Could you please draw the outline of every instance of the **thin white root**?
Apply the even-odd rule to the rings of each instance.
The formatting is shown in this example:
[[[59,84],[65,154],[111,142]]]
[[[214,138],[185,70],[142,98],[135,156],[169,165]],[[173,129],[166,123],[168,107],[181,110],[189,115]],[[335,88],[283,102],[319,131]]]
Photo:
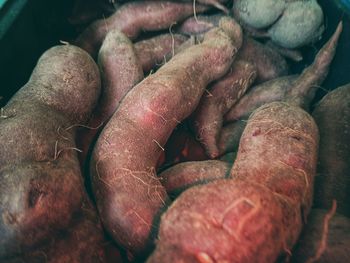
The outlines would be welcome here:
[[[317,250],[315,255],[307,260],[306,263],[313,263],[318,261],[326,249],[327,245],[327,240],[329,228],[329,223],[331,219],[334,215],[337,207],[336,200],[333,200],[331,209],[325,216],[323,224],[323,231],[319,246]]]

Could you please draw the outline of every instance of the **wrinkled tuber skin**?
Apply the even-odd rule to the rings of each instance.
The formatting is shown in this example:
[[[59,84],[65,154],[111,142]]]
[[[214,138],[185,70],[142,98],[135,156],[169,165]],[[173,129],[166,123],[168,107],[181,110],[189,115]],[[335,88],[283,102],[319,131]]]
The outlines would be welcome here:
[[[296,242],[302,228],[303,216],[307,216],[311,208],[312,202],[314,177],[316,173],[317,158],[319,137],[318,128],[312,117],[297,105],[296,106],[282,102],[272,102],[257,109],[250,117],[241,138],[238,153],[231,172],[232,178],[239,179],[263,185],[269,189],[275,195],[283,199],[290,206],[281,206],[283,213],[283,221],[278,223],[283,226],[285,249],[291,249]],[[281,254],[284,251],[280,250],[277,255]],[[270,247],[267,243],[266,248]]]
[[[196,17],[190,17],[185,20],[180,26],[177,30],[179,33],[191,36],[192,35],[197,35],[202,34],[206,32],[214,27],[218,26],[220,19],[225,16],[221,14],[216,14],[212,15],[199,15]]]
[[[220,149],[224,149],[235,150],[238,145],[240,130],[243,130],[244,124],[244,119],[248,118],[250,114],[260,106],[273,101],[285,101],[293,104],[298,105],[308,111],[311,102],[318,87],[326,77],[328,73],[330,65],[334,56],[339,38],[342,31],[342,23],[340,22],[334,34],[318,53],[313,63],[308,67],[298,76],[286,76],[272,80],[251,88],[249,92],[242,97],[230,110],[225,116],[225,122],[241,120],[243,122],[235,125],[240,129],[235,131],[233,126],[229,127],[232,129],[224,129],[225,131],[222,139],[220,139]],[[230,139],[229,131],[232,131],[232,139]],[[233,143],[230,145],[223,145],[223,143]]]
[[[164,34],[148,39],[137,42],[134,45],[136,53],[140,63],[142,66],[144,73],[147,73],[157,66],[166,63],[166,59],[167,55],[171,53],[173,56],[177,48],[189,38],[180,34],[168,34]]]
[[[256,41],[252,38],[248,37],[244,37],[243,44],[238,54],[237,59],[240,59],[248,61],[254,64],[256,68],[257,72],[256,84],[287,75],[289,71],[288,65],[284,57],[279,54],[278,52],[271,48]]]
[[[273,262],[284,247],[284,235],[282,222],[284,217],[282,208],[290,206],[279,196],[274,194],[266,187],[253,181],[225,179],[219,179],[204,185],[192,187],[181,194],[172,204],[167,211],[162,215],[157,246],[155,250],[148,260],[147,263],[165,262]]]
[[[194,186],[194,185],[205,184],[211,181],[219,179],[223,179],[228,176],[232,165],[226,162],[218,160],[204,160],[206,161],[201,161],[185,162],[177,164],[166,170],[162,172],[159,176],[163,185],[170,196],[176,196],[187,189]]]
[[[24,262],[29,263],[60,263],[64,262],[77,263],[83,262],[92,263],[102,263],[109,262],[106,257],[105,252],[106,247],[112,245],[107,243],[104,237],[100,222],[97,216],[95,208],[91,207],[85,207],[83,214],[73,221],[69,228],[65,229],[50,237],[44,244],[32,251],[25,253],[22,258],[15,258],[7,259],[6,262],[11,263],[20,263]],[[118,258],[118,252],[114,259],[114,262],[122,262],[120,261],[116,261]]]
[[[285,48],[296,48],[312,42],[319,39],[324,30],[323,21],[323,12],[316,0],[309,0],[307,1],[295,1],[288,4],[281,17],[268,31],[268,34],[273,42]]]
[[[350,219],[337,213],[331,217],[329,221],[325,249],[318,259],[315,261],[307,261],[315,257],[321,245],[322,235],[325,235],[324,223],[326,216],[329,212],[329,211],[321,209],[312,209],[301,236],[292,254],[291,262],[295,263],[302,262],[332,263],[341,263],[348,262],[350,255]]]
[[[237,120],[239,121],[232,122],[222,127],[220,135],[218,142],[219,155],[221,156],[222,155],[233,151],[237,151],[239,144],[240,139],[246,125],[246,120]]]
[[[102,132],[93,151],[91,166],[91,172],[95,197],[102,221],[106,229],[117,242],[133,254],[140,255],[148,251],[152,244],[159,214],[166,204],[168,198],[165,190],[155,173],[155,166],[165,143],[178,123],[187,117],[196,107],[208,83],[223,76],[231,65],[233,57],[237,50],[233,43],[237,33],[240,29],[239,25],[232,19],[222,19],[220,27],[212,30],[207,33],[202,43],[187,49],[175,56],[155,73],[151,75],[136,86],[126,95],[121,104]]]
[[[206,150],[207,154],[210,158],[215,158],[219,156],[218,142],[223,123],[223,117],[230,109],[242,96],[254,81],[257,75],[255,66],[247,61],[238,60],[234,62],[229,72],[222,78],[213,83],[209,89],[209,94],[204,94],[192,118],[193,126],[197,137],[203,145]]]
[[[350,194],[348,190],[350,186],[350,97],[350,84],[338,88],[330,92],[317,104],[312,114],[320,130],[320,145],[318,166],[315,189],[315,207],[327,209],[331,207],[332,201],[335,198],[337,202],[337,212],[350,217]]]
[[[254,110],[263,105],[270,102],[283,100],[288,92],[293,83],[298,77],[297,75],[290,75],[271,80],[252,87],[227,113],[224,117],[226,122],[247,119]]]
[[[97,20],[85,29],[78,37],[75,42],[76,45],[82,48],[94,57],[96,55],[105,37],[110,30],[117,29],[121,31],[131,39],[135,39],[142,31],[155,31],[168,28],[173,25],[173,24],[186,18],[194,13],[193,4],[191,3],[187,3],[164,1],[140,1],[136,2],[130,2],[123,5],[111,16],[106,19]],[[206,11],[209,7],[198,4],[196,6],[196,13]]]
[[[262,44],[256,41],[252,38],[248,36],[244,36],[242,46],[237,55],[237,59],[245,60],[252,63],[256,66],[257,73],[257,77],[254,83],[260,83],[283,76],[287,75],[289,71],[288,65],[284,57],[278,52],[273,48],[267,45]],[[219,20],[224,15],[218,14],[214,15],[201,15],[196,19],[192,17],[189,18],[183,22],[179,29],[179,32],[189,35],[198,35],[202,34],[217,25]]]
[[[77,142],[78,147],[81,151],[79,154],[80,161],[83,167],[84,167],[89,150],[92,148],[97,136],[119,105],[121,100],[126,94],[130,90],[144,78],[143,71],[132,43],[123,33],[118,30],[112,30],[107,35],[100,49],[98,57],[98,64],[100,69],[102,82],[102,91],[98,104],[91,117],[87,126],[78,131]]]
[[[68,45],[54,47],[45,52],[39,60],[27,84],[21,88],[1,111],[0,126],[0,150],[1,154],[0,163],[0,258],[20,253],[33,247],[47,239],[57,231],[68,227],[74,217],[74,213],[80,211],[87,197],[84,187],[75,145],[75,136],[76,126],[86,122],[97,101],[100,91],[100,78],[97,66],[89,55],[78,47]]]

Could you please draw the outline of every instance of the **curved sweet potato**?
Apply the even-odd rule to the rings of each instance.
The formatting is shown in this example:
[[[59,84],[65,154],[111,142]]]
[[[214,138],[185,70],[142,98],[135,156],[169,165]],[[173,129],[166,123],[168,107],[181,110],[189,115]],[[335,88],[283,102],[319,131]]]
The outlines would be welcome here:
[[[177,164],[162,172],[159,176],[163,185],[170,196],[176,196],[185,190],[195,185],[205,184],[211,181],[219,179],[223,179],[229,175],[230,169],[232,165],[226,162],[218,160],[208,160],[204,161],[185,162]]]
[[[337,202],[337,212],[350,217],[350,195],[348,190],[350,186],[350,148],[349,144],[350,140],[350,83],[332,91],[325,96],[317,105],[312,114],[320,130],[320,145],[318,169],[318,176],[316,177],[315,194],[315,207],[329,209],[334,198]]]
[[[219,156],[218,141],[223,124],[223,117],[230,109],[242,96],[254,81],[256,77],[256,70],[254,65],[245,61],[239,60],[234,62],[229,72],[222,78],[213,83],[209,88],[209,95],[205,94],[202,98],[197,108],[192,117],[193,127],[197,136],[197,137],[202,144],[210,158],[215,158]]]
[[[143,69],[144,73],[150,72],[154,67],[163,63],[164,65],[166,56],[170,53],[174,53],[177,48],[189,38],[180,34],[168,34],[164,34],[148,39],[137,42],[134,45],[137,56]]]
[[[293,252],[291,262],[295,263],[302,262],[333,263],[340,263],[347,262],[350,257],[350,249],[349,245],[350,241],[350,218],[337,214],[330,218],[329,222],[325,222],[326,216],[328,215],[328,211],[320,209],[312,209],[302,234]],[[326,241],[324,249],[318,258],[318,251],[323,244],[321,244],[324,233],[327,235],[325,241]],[[325,223],[328,223],[327,227],[328,229],[326,234],[325,232]]]
[[[231,65],[233,56],[238,49],[234,45],[235,34],[240,26],[233,20],[225,19],[221,21],[220,28],[215,28],[207,33],[202,43],[187,49],[175,56],[155,73],[151,75],[131,90],[124,99],[120,106],[102,132],[98,140],[92,156],[91,171],[95,196],[102,221],[107,230],[117,242],[128,249],[131,253],[142,254],[148,250],[152,243],[157,217],[167,200],[167,195],[159,180],[155,175],[155,166],[165,143],[176,125],[190,114],[196,107],[207,84],[224,75]]]
[[[93,113],[87,125],[89,128],[83,128],[78,131],[77,140],[78,147],[81,151],[79,154],[80,161],[83,167],[84,166],[89,150],[91,150],[98,134],[118,107],[120,102],[127,93],[130,90],[143,79],[144,75],[132,42],[123,33],[118,30],[112,30],[107,35],[102,45],[98,55],[98,64],[100,69],[102,82],[102,92],[98,104]]]
[[[1,111],[0,126],[0,214],[0,257],[13,255],[35,246],[47,239],[57,231],[70,225],[75,213],[81,211],[82,205],[87,199],[75,145],[75,133],[77,124],[84,124],[95,105],[100,92],[100,79],[98,69],[91,57],[84,51],[77,47],[68,45],[54,47],[45,52],[39,60],[27,84],[21,88]]]
[[[193,4],[191,3],[187,3],[164,1],[140,1],[136,2],[132,2],[122,5],[113,15],[106,19],[101,19],[96,21],[86,28],[78,37],[74,43],[85,50],[93,56],[96,55],[107,33],[113,29],[117,29],[121,31],[131,39],[135,39],[141,31],[155,31],[168,28],[173,24],[186,18],[194,13]],[[208,7],[198,4],[196,7],[196,12],[199,13],[208,9]]]

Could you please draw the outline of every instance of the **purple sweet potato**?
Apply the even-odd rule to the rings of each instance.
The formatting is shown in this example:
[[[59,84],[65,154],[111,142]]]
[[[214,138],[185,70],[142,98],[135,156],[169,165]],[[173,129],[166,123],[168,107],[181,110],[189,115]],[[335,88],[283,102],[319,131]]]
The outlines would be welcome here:
[[[155,73],[149,76],[129,92],[102,132],[97,142],[92,155],[91,172],[94,192],[101,219],[106,229],[115,240],[133,254],[139,255],[148,250],[152,245],[158,215],[163,208],[168,198],[164,188],[155,174],[155,166],[166,142],[176,125],[191,114],[196,107],[208,83],[223,76],[231,65],[233,57],[237,49],[234,45],[238,25],[233,19],[222,19],[220,27],[212,30],[207,33],[202,43],[187,49],[175,56]]]
[[[0,126],[0,214],[0,258],[20,254],[23,250],[27,250],[48,239],[57,232],[69,226],[75,213],[81,211],[82,205],[87,199],[75,144],[75,136],[77,124],[85,124],[97,101],[100,91],[100,78],[97,66],[89,55],[78,47],[68,45],[54,47],[45,52],[39,60],[28,82],[21,88],[1,111]]]
[[[291,262],[295,263],[304,262],[310,263],[314,262],[321,263],[341,263],[348,262],[350,257],[350,219],[337,213],[333,215],[327,210],[319,209],[312,209],[302,234],[293,252]]]
[[[193,127],[197,137],[202,144],[210,158],[215,158],[219,156],[218,141],[223,124],[223,117],[230,109],[241,97],[255,80],[256,76],[256,70],[255,66],[248,62],[240,60],[234,61],[233,65],[228,73],[222,78],[213,83],[209,88],[209,94],[204,94],[197,108],[192,117]]]
[[[165,63],[166,56],[170,53],[174,55],[176,49],[189,38],[180,34],[168,34],[164,34],[148,39],[137,42],[134,46],[136,51],[137,56],[142,66],[144,73],[150,72],[155,66],[160,65]]]
[[[93,146],[94,138],[96,141],[96,136],[102,129],[114,112],[119,107],[120,102],[127,92],[143,79],[144,75],[135,50],[131,42],[123,33],[118,30],[112,30],[107,35],[99,52],[98,59],[98,64],[100,69],[102,82],[102,92],[99,102],[88,123],[89,128],[84,128],[78,131],[77,142],[78,148],[82,151],[79,156],[82,166],[85,163],[88,152]]]
[[[207,160],[205,161],[201,161],[185,162],[177,164],[162,172],[159,176],[163,185],[170,196],[175,196],[187,189],[195,185],[205,184],[211,181],[219,179],[223,179],[228,176],[232,165],[226,162],[218,160]]]
[[[155,31],[168,28],[175,23],[184,19],[194,13],[193,3],[187,3],[164,1],[139,1],[137,2],[130,2],[123,5],[111,16],[109,18],[97,20],[85,29],[76,40],[75,44],[84,49],[93,56],[96,55],[107,33],[113,29],[117,29],[121,31],[131,39],[135,39],[141,31]],[[208,7],[198,4],[195,11],[198,13],[202,12],[208,9]]]
[[[318,169],[318,176],[316,177],[315,196],[315,207],[329,209],[334,198],[337,202],[337,212],[350,217],[350,195],[349,191],[350,183],[350,96],[350,83],[332,91],[325,96],[317,105],[312,114],[320,130],[320,145]]]

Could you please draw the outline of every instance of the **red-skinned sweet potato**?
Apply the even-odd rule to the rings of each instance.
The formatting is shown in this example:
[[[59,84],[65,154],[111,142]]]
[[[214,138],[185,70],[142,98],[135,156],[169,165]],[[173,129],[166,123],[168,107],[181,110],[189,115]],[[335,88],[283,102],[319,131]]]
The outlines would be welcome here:
[[[68,45],[54,47],[45,52],[39,60],[27,84],[21,88],[1,111],[0,126],[1,151],[0,166],[0,209],[1,213],[0,222],[0,258],[19,254],[32,248],[48,239],[58,231],[67,228],[71,223],[76,213],[80,212],[87,199],[75,145],[75,132],[78,124],[84,124],[87,120],[97,101],[100,91],[100,78],[97,66],[89,55],[78,47]]]
[[[297,244],[292,254],[291,262],[296,263],[303,262],[312,263],[310,262],[325,263],[343,263],[348,261],[350,257],[350,249],[349,245],[350,241],[350,219],[337,213],[333,215],[331,211],[320,209],[313,209],[309,215],[307,223]]]
[[[192,117],[193,127],[197,137],[202,144],[210,158],[215,158],[219,156],[218,141],[223,124],[223,117],[230,109],[242,96],[254,81],[257,75],[255,66],[247,61],[237,60],[233,64],[229,72],[222,78],[213,83],[209,88],[209,94],[204,94],[197,108]]]
[[[176,196],[185,190],[195,185],[205,184],[211,181],[219,179],[223,179],[228,176],[232,165],[226,162],[218,160],[206,160],[204,161],[195,161],[185,162],[177,164],[162,172],[159,176],[163,185],[170,196]]]
[[[88,123],[87,128],[85,127],[79,130],[77,137],[77,146],[82,151],[78,154],[83,168],[89,151],[89,148],[91,150],[98,134],[118,107],[120,102],[127,93],[130,90],[143,79],[144,75],[135,50],[132,43],[123,33],[118,30],[112,30],[107,35],[99,52],[98,59],[98,64],[100,69],[102,82],[102,92],[98,104],[93,113]]]
[[[337,29],[328,42],[324,45],[315,58],[314,62],[301,73],[300,76],[287,76],[272,80],[251,88],[230,110],[224,117],[226,122],[242,120],[248,118],[251,113],[260,106],[273,101],[287,101],[299,105],[308,111],[310,104],[318,87],[323,81],[327,75],[332,60],[335,54],[338,40],[342,30],[342,23],[339,23]],[[229,139],[229,129],[225,129],[225,138],[221,142],[221,148],[236,149],[238,145],[222,146],[225,140],[228,142],[236,142],[240,131],[235,131],[231,129],[232,133],[232,140]],[[241,130],[244,122],[236,125]]]
[[[134,47],[138,58],[142,66],[144,73],[150,72],[155,66],[159,66],[162,64],[166,63],[166,59],[169,52],[173,56],[177,48],[189,38],[179,34],[172,34],[164,34],[148,39],[143,40],[135,43]]]
[[[331,208],[332,200],[336,199],[337,203],[337,212],[350,217],[350,194],[348,190],[350,186],[350,148],[349,144],[350,140],[350,83],[332,91],[325,96],[316,106],[312,114],[320,130],[320,145],[318,169],[318,176],[316,177],[315,194],[315,207],[327,209]]]
[[[135,39],[141,31],[155,31],[168,28],[175,23],[184,19],[194,13],[193,4],[191,3],[179,3],[167,1],[140,1],[127,3],[120,7],[113,15],[106,19],[97,20],[85,29],[78,37],[74,43],[95,57],[107,33],[113,29],[117,29],[121,31],[131,39]],[[196,7],[196,12],[199,13],[208,9],[208,7],[198,4]]]
[[[167,195],[155,173],[155,166],[165,143],[176,125],[190,114],[196,107],[207,84],[224,75],[231,65],[233,56],[237,50],[234,40],[237,32],[241,30],[239,26],[233,19],[223,19],[220,28],[216,28],[207,33],[202,43],[189,48],[175,56],[155,73],[144,80],[129,92],[102,132],[93,151],[91,166],[91,172],[95,197],[102,221],[105,227],[114,239],[132,253],[140,255],[151,247],[157,217],[167,200]]]

